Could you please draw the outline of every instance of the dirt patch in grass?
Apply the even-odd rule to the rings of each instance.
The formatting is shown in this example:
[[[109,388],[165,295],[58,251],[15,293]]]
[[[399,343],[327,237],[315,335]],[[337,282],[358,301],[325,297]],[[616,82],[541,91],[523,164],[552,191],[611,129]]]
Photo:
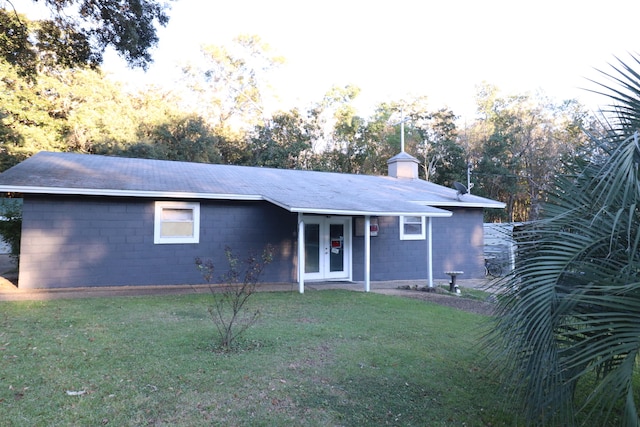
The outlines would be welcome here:
[[[465,311],[477,314],[486,315],[492,315],[495,308],[495,304],[487,301],[469,298],[459,295],[455,295],[436,287],[434,292],[428,292],[420,290],[398,289],[383,289],[375,290],[374,292],[386,295],[398,296],[423,300]]]

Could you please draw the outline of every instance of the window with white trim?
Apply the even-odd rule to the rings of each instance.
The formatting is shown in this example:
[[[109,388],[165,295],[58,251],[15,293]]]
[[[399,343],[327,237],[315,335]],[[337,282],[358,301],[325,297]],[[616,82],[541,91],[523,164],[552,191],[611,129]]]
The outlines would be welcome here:
[[[425,217],[417,216],[399,216],[400,228],[400,240],[423,240],[426,238],[425,225]]]
[[[200,204],[196,202],[155,202],[155,208],[154,231],[154,244],[172,244],[199,243],[200,211]]]

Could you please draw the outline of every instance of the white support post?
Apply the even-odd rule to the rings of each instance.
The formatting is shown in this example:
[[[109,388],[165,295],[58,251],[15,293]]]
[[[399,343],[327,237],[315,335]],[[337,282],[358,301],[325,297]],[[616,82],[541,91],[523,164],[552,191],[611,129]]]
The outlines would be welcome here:
[[[432,244],[432,217],[427,217],[427,234],[428,256],[428,288],[434,288],[433,277],[433,258],[432,253],[433,255]]]
[[[298,271],[299,293],[304,294],[304,282],[305,260],[305,226],[301,212],[298,215]]]
[[[364,287],[364,291],[369,293],[370,289],[370,246],[371,242],[370,223],[370,216],[366,215],[364,223]]]

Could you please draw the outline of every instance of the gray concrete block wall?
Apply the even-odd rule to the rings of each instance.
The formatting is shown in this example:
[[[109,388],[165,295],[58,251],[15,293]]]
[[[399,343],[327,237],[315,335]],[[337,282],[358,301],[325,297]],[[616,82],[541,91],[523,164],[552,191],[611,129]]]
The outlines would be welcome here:
[[[276,247],[274,262],[265,269],[263,280],[274,282],[295,282],[297,278],[297,215],[265,202],[247,202],[201,201],[200,244],[154,244],[154,199],[56,196],[27,196],[23,208],[23,226],[19,286],[27,288],[127,285],[202,284],[202,277],[193,264],[195,257],[211,258],[216,268],[214,279],[219,282],[229,267],[223,251],[228,244],[237,256],[244,260],[250,250],[260,252],[268,242]],[[444,279],[446,270],[464,270],[466,278],[482,277],[484,273],[483,250],[482,209],[451,209],[454,214],[451,218],[433,218],[433,278]],[[422,279],[427,277],[427,240],[401,241],[399,237],[399,221],[397,217],[379,217],[379,235],[371,239],[371,280]],[[363,280],[364,257],[363,252],[364,242],[362,237],[353,237],[353,280]]]
[[[434,276],[436,276],[436,267],[440,266],[438,273],[444,277],[443,272],[454,270],[464,271],[462,278],[484,278],[484,257],[483,210],[479,208],[449,208],[453,213],[452,218],[433,218],[433,227],[434,267]]]
[[[445,279],[449,277],[443,273],[452,270],[465,271],[464,278],[480,278],[484,276],[483,244],[483,209],[470,209],[450,208],[454,216],[447,218],[433,218],[432,223],[433,279]],[[399,229],[399,217],[378,217],[379,231],[378,236],[371,238],[371,281],[426,279],[428,274],[428,240],[400,240]],[[353,268],[353,280],[364,280],[364,237],[354,237]]]
[[[420,279],[426,277],[428,256],[426,240],[400,240],[398,217],[378,217],[379,231],[377,236],[371,238],[371,280],[375,281],[382,280],[401,280]],[[354,237],[354,247],[353,264],[355,280],[363,280],[364,276],[364,241],[363,237]]]
[[[194,257],[212,258],[216,267],[214,278],[218,279],[229,269],[223,248],[228,245],[240,259],[245,259],[250,250],[260,251],[268,242],[276,247],[274,262],[265,270],[264,281],[295,281],[295,234],[297,216],[265,202],[225,202],[201,201],[200,244],[154,244],[154,199],[53,196],[27,196],[23,208],[23,229],[21,250],[19,288],[45,288],[91,286],[192,284],[203,283],[202,277],[195,267]]]

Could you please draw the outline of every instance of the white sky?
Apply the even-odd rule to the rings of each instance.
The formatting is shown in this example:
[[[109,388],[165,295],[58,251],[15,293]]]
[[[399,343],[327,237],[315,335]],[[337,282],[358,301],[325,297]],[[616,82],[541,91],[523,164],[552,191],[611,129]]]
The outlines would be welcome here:
[[[486,81],[499,87],[504,95],[540,90],[558,100],[576,97],[593,110],[607,103],[607,98],[590,94],[582,88],[598,88],[586,78],[604,81],[595,68],[611,71],[609,65],[617,62],[614,56],[629,60],[629,53],[640,53],[640,33],[638,29],[640,2],[636,0],[536,0],[392,0],[179,0],[172,3],[171,19],[167,28],[159,30],[160,44],[154,52],[155,63],[144,76],[126,70],[121,61],[109,54],[103,68],[122,81],[164,84],[171,87],[180,75],[180,65],[197,57],[201,44],[228,44],[238,34],[257,34],[288,61],[272,80],[285,108],[317,101],[334,85],[354,84],[362,89],[358,103],[364,111],[381,102],[426,94],[433,109],[448,106],[458,115],[471,117],[475,109],[474,99],[477,85]]]

